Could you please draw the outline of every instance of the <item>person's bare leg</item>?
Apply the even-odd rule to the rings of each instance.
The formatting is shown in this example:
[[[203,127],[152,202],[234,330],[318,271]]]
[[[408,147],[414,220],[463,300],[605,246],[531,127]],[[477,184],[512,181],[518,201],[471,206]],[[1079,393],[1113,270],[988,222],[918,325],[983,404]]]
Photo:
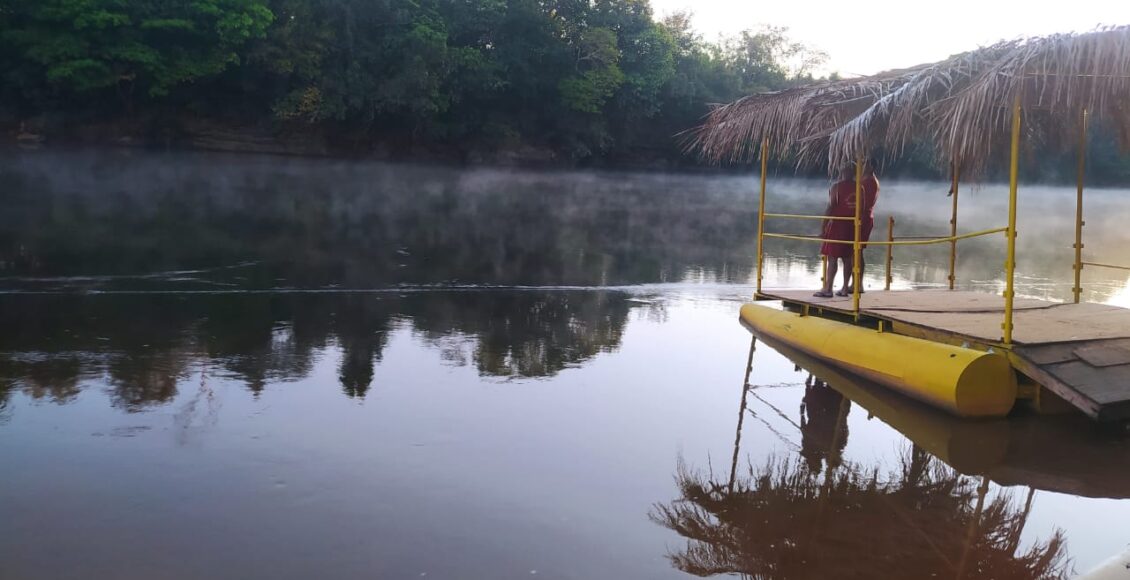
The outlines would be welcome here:
[[[844,265],[843,270],[843,285],[840,291],[845,295],[850,293],[849,286],[851,282],[854,258],[849,256],[843,258]]]
[[[832,289],[835,277],[838,271],[838,259],[834,257],[829,256],[827,260],[827,266],[824,277],[824,285],[820,292],[818,292],[813,296],[822,297],[831,297],[833,294]]]
[[[846,282],[845,284],[846,292],[850,293],[854,292],[854,282],[855,284],[854,272],[848,271],[845,272]],[[865,254],[861,252],[860,257],[860,279],[863,279],[863,273],[866,266]],[[860,293],[864,292],[862,285],[860,288]]]
[[[854,272],[851,272],[850,266],[845,272],[845,287],[844,291],[849,294],[854,292]],[[864,278],[863,277],[864,270],[866,266],[865,254],[861,252],[860,257],[860,279]],[[863,286],[860,289],[860,293],[864,292]]]

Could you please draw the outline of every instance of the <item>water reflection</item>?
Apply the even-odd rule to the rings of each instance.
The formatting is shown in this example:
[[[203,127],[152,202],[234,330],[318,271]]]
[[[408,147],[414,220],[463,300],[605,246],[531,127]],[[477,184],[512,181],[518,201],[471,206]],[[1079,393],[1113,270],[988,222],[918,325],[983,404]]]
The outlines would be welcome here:
[[[678,473],[680,499],[656,506],[652,518],[689,540],[685,548],[669,556],[675,568],[699,576],[735,574],[751,578],[874,578],[879,570],[916,577],[981,578],[1060,578],[1068,576],[1067,548],[1061,532],[1023,549],[1021,538],[1031,505],[1031,495],[1022,503],[1005,491],[989,497],[987,482],[959,475],[917,449],[911,449],[893,474],[848,462],[822,479],[814,477],[798,461],[782,460],[752,469],[731,489],[689,469]]]
[[[91,296],[9,295],[0,314],[0,410],[13,389],[33,398],[65,403],[75,398],[86,384],[106,386],[114,406],[133,411],[172,401],[180,384],[198,372],[209,372],[240,381],[256,395],[270,384],[307,378],[317,358],[331,344],[341,350],[338,378],[345,395],[363,399],[374,384],[374,367],[381,362],[390,331],[407,326],[425,343],[441,351],[449,364],[475,367],[483,377],[547,377],[618,347],[631,309],[662,307],[620,292],[560,291],[556,292],[496,291],[468,292],[441,291],[404,294],[296,294]]]
[[[1117,499],[1130,498],[1130,473],[1122,467],[1130,460],[1130,440],[1126,435],[1099,429],[1075,412],[1058,415],[1021,414],[1004,419],[981,421],[961,420],[843,372],[788,346],[770,341],[766,343],[805,369],[823,378],[827,385],[865,409],[868,415],[885,423],[931,455],[962,474],[974,476],[984,475],[1001,485],[1026,487],[1076,496]]]
[[[720,442],[729,456],[729,427],[715,424],[732,396],[697,388],[744,349],[745,331],[734,322],[738,302],[748,296],[754,256],[753,180],[746,177],[510,172],[248,157],[46,153],[0,157],[7,185],[0,196],[0,411],[7,463],[24,478],[0,488],[1,505],[18,515],[3,531],[12,554],[35,553],[15,570],[40,570],[68,551],[67,570],[128,558],[119,547],[142,545],[170,570],[188,561],[228,566],[247,537],[259,541],[253,560],[291,574],[358,563],[340,576],[372,577],[381,559],[412,564],[385,575],[414,577],[436,561],[459,574],[469,561],[486,577],[657,577],[679,573],[653,557],[672,536],[640,516],[651,502],[669,496],[670,454]],[[1053,528],[1033,529],[1049,492],[1106,498],[1130,496],[1130,446],[1069,419],[960,423],[781,349],[802,366],[795,389],[743,389],[731,470],[717,479],[687,467],[679,472],[682,497],[653,515],[694,542],[675,559],[688,572],[734,571],[767,578],[812,570],[834,577],[903,568],[897,558],[947,576],[1061,573],[1066,550]],[[1071,251],[1053,222],[1063,215],[1054,188],[1027,188],[1022,220],[1021,288],[1069,297]],[[886,184],[883,212],[893,212],[904,235],[936,234],[950,214],[943,188],[933,198],[930,184]],[[808,244],[782,241],[768,249],[766,284],[815,287],[819,263]],[[998,284],[1002,241],[978,240],[962,246],[958,281],[983,288]],[[945,247],[897,252],[896,286],[943,284]],[[1098,197],[1088,228],[1087,246],[1125,254],[1124,214]],[[775,180],[777,212],[820,212],[824,183]],[[963,228],[992,227],[1001,196],[990,188],[963,198]],[[905,435],[884,429],[876,446],[898,445],[902,456],[879,462],[857,456],[852,446],[873,443],[863,411]],[[760,441],[742,443],[743,424],[771,429],[791,455],[770,460]],[[107,534],[100,550],[72,521],[98,521],[97,513],[133,534]],[[1089,296],[1101,298],[1127,286],[1118,276],[1084,279]],[[182,444],[204,424],[220,427],[178,449],[162,447],[169,416]],[[1087,522],[1071,530],[1074,550],[1094,541]],[[49,535],[69,549],[43,552],[28,548]],[[530,566],[507,567],[517,552],[529,551]],[[181,552],[163,544],[196,547],[205,537],[210,550]],[[218,500],[230,489],[243,490],[237,505]],[[553,556],[561,562],[555,576],[538,564]],[[1071,511],[1087,502],[1063,496]],[[556,536],[531,523],[553,522]],[[342,555],[360,537],[371,543]],[[230,534],[211,534],[218,520]]]
[[[808,373],[800,413],[801,448],[796,456],[771,458],[740,473],[741,423],[747,413],[748,394],[758,389],[749,383],[751,364],[747,367],[734,452],[728,482],[680,463],[676,478],[680,494],[676,501],[655,505],[650,518],[687,539],[686,547],[668,556],[677,569],[697,575],[735,574],[752,578],[830,577],[873,578],[877,570],[913,571],[914,577],[989,578],[1063,578],[1071,572],[1064,533],[1057,529],[1044,539],[1022,538],[1038,489],[1100,494],[1118,489],[1126,475],[1115,476],[1116,483],[1095,478],[1092,489],[1062,489],[1074,465],[1057,461],[1068,454],[1091,448],[1082,442],[1053,451],[1042,472],[1031,464],[1032,453],[1069,429],[1025,422],[1019,438],[1009,422],[975,423],[950,419],[914,402],[899,398],[774,344]],[[852,400],[902,432],[909,440],[895,465],[870,465],[841,457],[848,437],[846,418]],[[1021,496],[1001,487],[991,490],[991,483],[1029,486]]]
[[[851,405],[850,400],[835,390],[829,387],[825,381],[810,374],[805,383],[805,389],[800,411],[801,449],[800,453],[810,470],[819,474],[822,469],[822,463],[826,463],[829,473],[841,465],[843,451],[847,443],[848,429],[845,420]]]

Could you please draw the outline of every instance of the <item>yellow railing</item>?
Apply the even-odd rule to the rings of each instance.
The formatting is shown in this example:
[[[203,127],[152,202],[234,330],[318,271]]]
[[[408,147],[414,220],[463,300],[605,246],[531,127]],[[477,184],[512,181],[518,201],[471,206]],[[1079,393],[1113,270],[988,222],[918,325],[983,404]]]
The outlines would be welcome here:
[[[1083,266],[1087,266],[1107,268],[1114,269],[1125,270],[1130,271],[1130,266],[1124,266],[1101,263],[1098,263],[1086,261],[1080,261],[1079,264]]]
[[[1013,341],[1013,311],[1015,292],[1019,151],[1023,114],[1021,95],[1016,92],[1011,109],[1011,127],[1009,177],[1008,223],[1005,227],[958,235],[957,227],[960,168],[960,151],[956,149],[951,153],[952,161],[951,185],[952,205],[950,235],[920,239],[895,239],[893,233],[894,219],[889,220],[888,240],[866,243],[887,248],[887,275],[885,285],[888,290],[892,281],[890,270],[893,259],[892,250],[893,246],[950,243],[950,252],[948,286],[954,288],[958,240],[1004,232],[1007,243],[1005,266],[1004,317],[1001,342],[1009,346]],[[761,183],[758,219],[757,292],[761,295],[764,254],[763,246],[765,237],[853,245],[853,274],[856,280],[853,298],[853,312],[859,317],[859,282],[858,270],[862,243],[860,239],[861,204],[856,203],[856,217],[834,217],[788,214],[765,214],[767,165],[769,141],[763,138],[761,145]],[[1077,169],[1076,215],[1074,249],[1074,279],[1073,296],[1075,304],[1081,301],[1081,273],[1084,266],[1116,269],[1130,271],[1130,266],[1083,261],[1083,199],[1087,132],[1090,112],[1084,107],[1080,112]],[[831,240],[810,236],[764,233],[765,217],[810,220],[852,220],[856,232],[852,241]],[[855,163],[856,200],[860,199],[863,159]]]
[[[1008,227],[1002,227],[953,236],[948,236],[932,238],[912,239],[905,238],[885,241],[872,241],[862,242],[868,245],[883,246],[900,246],[929,245],[950,242],[954,242],[975,237],[1007,232]],[[822,238],[814,236],[808,236],[788,234],[764,233],[762,237],[839,244],[856,244],[855,240],[838,240]]]
[[[787,214],[766,213],[764,217],[769,218],[803,219],[812,220],[822,220],[845,221],[855,221],[854,217],[825,216],[819,215]]]
[[[764,211],[766,193],[765,188],[766,150],[768,141],[764,139],[762,153],[762,174],[758,221],[757,282],[757,294],[761,295],[763,275],[764,243],[765,238],[836,244],[851,244],[853,248],[852,278],[853,282],[853,299],[852,312],[858,320],[860,314],[860,300],[861,284],[860,260],[863,243],[861,239],[862,203],[856,203],[856,215],[852,217],[778,213],[768,213]],[[1010,226],[989,229],[962,234],[956,234],[956,185],[953,192],[955,198],[953,214],[951,221],[951,235],[934,237],[916,236],[896,239],[893,232],[894,218],[889,218],[887,241],[866,241],[870,245],[887,247],[885,289],[889,290],[892,280],[892,249],[896,246],[918,246],[948,243],[951,249],[949,264],[950,270],[948,279],[951,290],[955,281],[956,249],[958,241],[988,235],[1003,233],[1009,236],[1009,256],[1005,264],[1010,278],[1009,287],[1010,292],[1013,261],[1015,222],[1010,220]],[[802,235],[764,232],[766,218],[802,220],[853,221],[854,236],[852,240],[842,240]],[[1005,332],[1004,342],[1009,343],[1012,312],[1010,294],[1006,291],[1005,322],[1001,325]],[[856,166],[856,200],[860,199],[862,184],[862,162]],[[826,283],[828,263],[825,259],[821,281]],[[1016,202],[1013,194],[1011,205]]]
[[[836,244],[851,244],[854,250],[853,271],[853,304],[852,311],[858,319],[860,311],[859,299],[860,287],[859,259],[862,245],[860,228],[862,220],[858,217],[828,217],[816,215],[765,213],[759,220],[758,245],[758,295],[761,291],[764,238]],[[954,271],[956,263],[956,243],[961,240],[1002,233],[1008,233],[1013,229],[1007,226],[967,233],[933,237],[925,236],[912,236],[896,239],[893,234],[894,218],[890,216],[887,241],[866,241],[868,245],[883,246],[887,248],[885,280],[885,289],[889,290],[893,278],[891,269],[893,260],[892,249],[896,246],[919,246],[949,243],[951,248],[949,283],[952,290],[955,278]],[[764,231],[764,218],[778,218],[804,220],[851,220],[856,225],[853,240],[842,240],[794,234],[768,233]],[[1006,300],[1006,321],[1001,327],[1007,329],[1011,324],[1011,310]],[[823,264],[822,282],[826,282],[827,270],[827,260]],[[1098,266],[1106,266],[1101,264],[1092,264]]]
[[[853,281],[852,311],[858,321],[860,314],[860,295],[862,284],[860,278],[862,203],[858,203],[862,195],[863,157],[855,161],[855,217],[850,217],[771,213],[765,213],[767,171],[769,139],[762,138],[760,155],[761,167],[758,218],[756,293],[760,296],[762,291],[765,238],[770,238],[853,245],[852,273]],[[960,240],[999,233],[1005,233],[1007,244],[1005,266],[1006,288],[1003,294],[1005,302],[1001,342],[1008,346],[1012,344],[1016,239],[1019,147],[1022,116],[1020,95],[1016,94],[1012,109],[1009,186],[1008,226],[958,235],[957,228],[959,165],[956,152],[954,156],[951,193],[953,200],[950,235],[923,239],[894,239],[892,217],[887,241],[865,243],[887,247],[887,267],[886,288],[890,287],[891,279],[890,269],[893,246],[927,245],[942,243],[950,243],[949,288],[954,288],[956,260],[956,243]],[[852,220],[854,227],[854,235],[851,241],[833,240],[812,236],[769,233],[765,231],[765,218],[778,218],[808,220]],[[1080,239],[1082,218],[1082,173],[1080,170],[1076,263],[1077,281],[1082,265],[1079,251],[1082,246]],[[1078,301],[1078,281],[1076,287],[1076,301]],[[1086,115],[1084,111],[1084,136]]]

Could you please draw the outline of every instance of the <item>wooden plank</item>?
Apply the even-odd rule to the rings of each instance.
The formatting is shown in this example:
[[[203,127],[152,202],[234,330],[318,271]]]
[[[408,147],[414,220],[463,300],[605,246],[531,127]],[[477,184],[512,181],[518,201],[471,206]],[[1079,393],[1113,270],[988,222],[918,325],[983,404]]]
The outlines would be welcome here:
[[[1031,309],[1017,312],[1014,319],[1015,329],[1014,336],[1016,343],[1031,344],[1042,344],[1123,338],[1130,338],[1130,309],[1099,305],[1078,305],[1073,304],[1044,309]],[[975,336],[987,340],[999,339],[1003,318],[1000,314],[954,312],[948,313],[887,312],[883,311],[875,314],[903,321]]]
[[[1093,343],[1077,348],[1074,352],[1078,357],[1094,367],[1106,367],[1130,364],[1130,350],[1127,346],[1125,340],[1113,340]]]
[[[873,291],[864,293],[861,297],[861,308],[865,310],[902,310],[918,312],[1004,312],[1004,299],[996,294],[978,292],[939,290],[915,290],[913,291]],[[763,294],[789,301],[823,305],[844,310],[852,310],[852,296],[843,297],[835,296],[828,298],[815,297],[812,290],[764,290]],[[1058,304],[1041,300],[1021,298],[1015,301],[1014,308],[1018,310],[1046,308]]]
[[[1044,367],[1034,364],[1016,351],[1008,352],[1008,357],[1014,368],[1034,380],[1042,386],[1068,402],[1092,418],[1098,419],[1102,410],[1102,406],[1089,397],[1063,381]]]
[[[1003,299],[994,294],[941,290],[866,292],[861,298],[861,309],[867,315],[876,318],[899,321],[969,336],[982,341],[994,342],[1000,340],[1003,317]],[[1015,327],[1014,337],[1017,343],[1042,344],[1122,338],[1130,338],[1130,309],[1100,304],[1063,304],[1031,299],[1018,299],[1014,323]],[[839,312],[851,312],[851,297],[815,298],[809,290],[765,291],[769,296],[801,304],[808,304]]]
[[[937,329],[972,337],[978,340],[988,342],[998,342],[1001,338],[1001,330],[1000,326],[1003,321],[1003,314],[999,313],[990,314],[982,313],[942,313],[898,312],[882,311],[881,315],[894,320]]]
[[[1078,392],[1093,400],[1101,406],[1123,402],[1130,402],[1130,366],[1117,366],[1097,368],[1082,361],[1073,361],[1042,367],[1049,373]]]
[[[1063,344],[1056,344],[1029,346],[1018,347],[1017,351],[1035,364],[1040,365],[1047,365],[1077,360],[1079,357],[1074,353],[1078,347],[1078,343],[1065,343]]]

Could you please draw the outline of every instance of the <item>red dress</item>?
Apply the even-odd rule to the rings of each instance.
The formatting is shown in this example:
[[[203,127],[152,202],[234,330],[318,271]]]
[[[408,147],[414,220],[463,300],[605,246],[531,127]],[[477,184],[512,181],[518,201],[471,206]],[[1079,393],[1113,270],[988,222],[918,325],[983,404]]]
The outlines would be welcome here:
[[[831,206],[828,216],[855,218],[855,180],[842,180],[833,185],[829,193]],[[864,203],[861,214],[860,240],[864,242],[868,241],[874,224],[873,211],[878,197],[879,187],[878,180],[872,175],[864,179],[861,185]],[[849,241],[854,241],[854,224],[852,220],[825,220],[822,238]],[[832,243],[824,242],[821,247],[821,253],[831,258],[849,258],[853,256],[853,244]],[[867,248],[864,243],[860,248]]]

